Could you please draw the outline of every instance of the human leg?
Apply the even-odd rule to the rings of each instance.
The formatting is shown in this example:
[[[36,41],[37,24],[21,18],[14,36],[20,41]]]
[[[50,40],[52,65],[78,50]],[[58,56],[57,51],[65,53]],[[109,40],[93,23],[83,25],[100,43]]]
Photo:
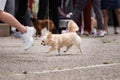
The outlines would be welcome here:
[[[96,28],[102,30],[102,14],[101,10],[100,3],[101,0],[92,0],[93,9],[94,9],[97,21],[98,27]]]
[[[84,30],[86,33],[84,34],[89,35],[91,32],[91,0],[88,0],[88,2],[86,6],[85,5],[84,14]]]
[[[23,43],[24,47],[25,51],[26,50],[30,48],[31,47],[33,42],[33,38],[32,37],[35,31],[35,29],[33,27],[29,28],[24,26],[21,24],[10,14],[1,10],[0,11],[0,20],[4,22],[9,24],[9,25],[13,26],[17,29],[23,34],[23,38],[24,44]]]
[[[84,27],[82,25],[82,15],[80,15],[78,21],[77,20],[77,24],[79,27],[79,31],[77,32],[80,36],[82,30],[83,30]]]
[[[118,17],[120,16],[116,16],[120,14],[116,14],[118,13],[114,11],[116,10],[114,10],[111,12],[113,13],[113,17],[114,29],[114,34],[118,34],[117,29],[118,26],[120,26],[118,22],[119,22],[119,18]]]
[[[53,33],[57,34],[55,33],[61,33],[61,31],[59,27],[59,18],[58,9],[59,5],[58,0],[52,0],[50,1],[49,2],[49,18],[54,22],[55,26],[55,27],[57,29],[53,30]]]
[[[25,17],[24,19],[26,11],[28,6],[27,7],[28,1],[29,0],[17,0],[16,3],[17,8],[16,11],[16,19],[22,24],[24,24]]]
[[[0,11],[0,20],[11,25],[12,26],[14,26],[16,28],[23,34],[27,32],[26,28],[22,25],[10,14],[6,12],[2,11]]]
[[[39,0],[39,7],[37,15],[38,19],[42,19],[42,21],[45,17],[47,12],[48,3],[48,0]]]
[[[78,20],[80,15],[81,15],[83,10],[86,5],[88,0],[77,0],[76,3],[75,9],[74,9],[72,18],[76,23]]]
[[[103,15],[103,27],[104,31],[106,31],[107,33],[108,29],[108,18],[109,20],[108,14],[108,10],[107,9],[103,9],[102,11]]]
[[[103,30],[102,32],[103,27],[102,22],[102,18],[101,5],[101,0],[92,0],[92,5],[96,16],[97,22],[97,34],[94,35],[97,36],[103,37],[104,35]]]
[[[119,27],[120,25],[120,9],[116,9],[115,12],[118,22]]]
[[[30,10],[28,6],[28,0],[16,0],[15,4],[16,8],[15,7],[16,11],[16,17],[18,21],[22,24],[26,26],[33,26],[33,24],[31,20],[31,14]]]
[[[5,11],[13,15],[14,17],[15,13],[15,0],[7,0],[5,8]]]
[[[79,27],[79,31],[77,32],[80,36],[81,32],[82,20],[82,13],[79,17],[78,21],[76,22]],[[73,0],[73,9],[75,9],[75,7],[77,0]],[[73,18],[73,16],[71,17]],[[74,15],[74,17],[75,17],[75,16]],[[73,20],[74,20],[75,19],[73,19]]]

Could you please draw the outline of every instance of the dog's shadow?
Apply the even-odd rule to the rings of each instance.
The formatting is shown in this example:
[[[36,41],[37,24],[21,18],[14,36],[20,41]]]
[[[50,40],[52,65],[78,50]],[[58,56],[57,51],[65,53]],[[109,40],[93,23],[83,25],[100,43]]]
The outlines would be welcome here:
[[[61,57],[64,56],[62,57],[69,56],[80,56],[82,54],[80,53],[76,54],[47,54],[46,57],[57,57],[55,56],[60,57]]]

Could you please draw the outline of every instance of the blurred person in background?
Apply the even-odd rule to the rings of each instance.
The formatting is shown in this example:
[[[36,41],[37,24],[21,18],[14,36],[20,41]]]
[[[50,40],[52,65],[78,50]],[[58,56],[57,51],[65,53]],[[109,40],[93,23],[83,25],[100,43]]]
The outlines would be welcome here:
[[[101,5],[101,0],[92,0],[92,6],[94,10],[96,16],[97,22],[97,30],[95,34],[94,35],[94,36],[99,37],[103,37],[104,35],[103,31],[102,18],[101,6],[100,3]],[[78,20],[80,15],[82,14],[82,12],[86,5],[88,0],[78,0],[76,1],[75,10],[74,8],[72,19],[77,23]],[[90,12],[90,14],[91,14],[91,13]]]
[[[59,0],[58,4],[59,3],[58,9],[59,17],[60,18],[67,18],[67,14],[71,13],[73,10],[73,0]]]
[[[117,18],[117,22],[119,23],[117,23],[114,21],[114,26],[115,28],[114,33],[117,34],[119,33],[116,31],[116,26],[118,25],[119,27],[120,23],[120,0],[102,0],[101,3],[102,10],[104,21],[104,29],[107,35],[108,29],[108,18],[109,20],[108,13],[109,9],[111,9],[115,11],[115,14],[114,13],[113,14],[113,18],[115,21],[115,17],[118,17]],[[115,16],[114,15],[117,15]]]
[[[6,5],[4,10],[9,13],[13,15],[14,17],[15,13],[15,0],[7,0]]]
[[[49,12],[47,11],[48,9],[48,4],[49,0],[39,0],[39,4],[37,16],[38,19],[42,20],[49,17],[48,16],[47,14]]]
[[[59,24],[59,15],[58,10],[59,4],[59,0],[49,0],[49,17],[54,23],[56,29],[52,32],[56,34],[60,33]]]
[[[6,3],[4,11],[8,12],[9,13],[14,16],[15,16],[15,0],[7,0]],[[12,25],[10,28],[10,34],[14,34],[15,28],[14,31]]]
[[[29,8],[28,4],[28,0],[15,0],[15,16],[20,23],[26,26],[28,26],[32,27],[33,25],[32,20],[31,22],[31,17],[32,15]]]
[[[15,0],[15,16],[18,21],[25,26],[33,27],[33,24],[31,20],[32,15],[29,8],[28,4],[28,0]],[[21,34],[16,28],[16,31],[14,31],[14,34],[16,38],[20,38],[19,34],[20,36]]]
[[[84,8],[82,13],[84,14],[80,15],[79,19],[78,19],[77,23],[79,27],[79,32],[77,33],[81,34],[82,33],[84,35],[88,36],[91,32],[91,13],[92,5],[92,1],[90,0],[88,0],[86,5],[85,8]],[[74,1],[74,7],[75,9],[76,0],[72,0]],[[82,30],[83,28],[83,32],[81,32]]]

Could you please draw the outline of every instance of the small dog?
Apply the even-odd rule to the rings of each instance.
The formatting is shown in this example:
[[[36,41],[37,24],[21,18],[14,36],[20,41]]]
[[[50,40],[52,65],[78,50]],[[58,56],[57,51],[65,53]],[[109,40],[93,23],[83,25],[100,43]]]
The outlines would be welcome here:
[[[55,50],[57,50],[60,56],[60,49],[65,46],[66,46],[66,50],[63,52],[67,52],[69,48],[73,45],[74,45],[79,48],[80,52],[82,53],[81,45],[82,41],[80,36],[76,33],[76,28],[75,30],[76,26],[72,26],[74,23],[74,21],[69,21],[68,23],[68,27],[69,31],[72,31],[67,33],[61,34],[53,34],[50,32],[46,33],[43,37],[42,39],[42,43],[41,44],[45,46],[46,45],[51,46],[51,49],[50,47],[49,52],[51,52]],[[70,24],[72,25],[69,25]]]
[[[43,28],[47,28],[47,31],[48,29],[51,33],[55,28],[55,25],[54,24],[51,20],[47,19],[43,20],[39,20],[35,18],[31,18],[31,19],[36,30],[36,38],[37,36],[40,37],[41,35],[41,31]]]

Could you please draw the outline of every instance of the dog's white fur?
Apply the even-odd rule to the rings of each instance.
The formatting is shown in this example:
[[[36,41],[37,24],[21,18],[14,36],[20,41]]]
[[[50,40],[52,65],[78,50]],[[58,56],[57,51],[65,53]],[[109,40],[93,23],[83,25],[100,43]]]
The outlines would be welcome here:
[[[74,45],[79,48],[80,52],[82,53],[81,45],[82,41],[80,36],[76,33],[77,27],[77,25],[75,25],[75,22],[71,20],[72,21],[68,22],[68,28],[70,32],[62,34],[53,34],[50,32],[46,33],[43,37],[42,39],[42,43],[40,44],[45,45],[51,46],[51,49],[50,47],[49,52],[56,50],[59,52],[57,53],[60,53],[60,49],[65,46],[67,47],[65,52],[68,51],[69,48],[73,45]]]

